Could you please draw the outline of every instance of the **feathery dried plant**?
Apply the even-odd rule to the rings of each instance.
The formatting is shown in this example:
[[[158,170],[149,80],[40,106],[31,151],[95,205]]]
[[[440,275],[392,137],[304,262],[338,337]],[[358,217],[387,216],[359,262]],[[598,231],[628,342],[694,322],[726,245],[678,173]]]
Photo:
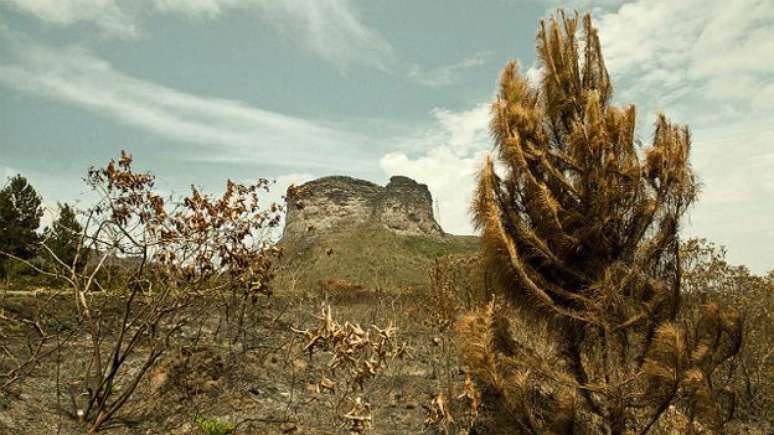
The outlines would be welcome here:
[[[506,423],[498,427],[530,433],[645,433],[665,423],[665,412],[675,412],[684,417],[683,429],[692,432],[698,425],[719,430],[732,413],[733,395],[712,375],[739,350],[741,337],[738,314],[710,305],[696,321],[679,321],[681,283],[678,229],[680,218],[697,197],[698,185],[689,163],[691,137],[688,128],[671,123],[662,113],[657,116],[652,145],[641,149],[635,133],[636,108],[611,106],[612,88],[597,33],[589,15],[581,19],[560,13],[539,25],[536,44],[543,75],[539,83],[531,83],[511,61],[503,70],[496,100],[492,105],[491,130],[495,148],[495,157],[487,157],[481,171],[473,206],[475,223],[482,231],[482,257],[499,300],[467,315],[458,325],[464,355],[479,384],[487,387],[489,404]]]

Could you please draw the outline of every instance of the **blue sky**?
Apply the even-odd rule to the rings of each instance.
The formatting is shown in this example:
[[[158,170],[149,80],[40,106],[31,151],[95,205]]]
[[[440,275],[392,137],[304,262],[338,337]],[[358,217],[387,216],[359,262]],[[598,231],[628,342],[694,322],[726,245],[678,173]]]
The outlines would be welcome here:
[[[243,181],[260,176],[277,179],[278,193],[291,184],[326,175],[345,174],[382,182],[394,174],[408,175],[428,184],[438,202],[442,226],[453,233],[471,233],[468,212],[473,174],[490,146],[487,128],[489,106],[500,69],[508,59],[516,59],[533,78],[541,72],[535,66],[534,35],[539,19],[560,5],[594,13],[616,91],[615,102],[638,104],[641,140],[649,143],[654,115],[660,109],[677,122],[690,124],[694,134],[693,163],[703,183],[703,196],[684,225],[685,234],[703,236],[729,247],[729,259],[761,273],[774,267],[774,100],[774,3],[767,0],[681,0],[588,1],[504,0],[479,1],[213,0],[0,0],[0,175],[25,174],[52,206],[58,201],[78,201],[83,189],[80,180],[88,166],[105,162],[123,148],[133,153],[139,166],[155,171],[166,191],[184,192],[191,183],[216,191],[228,177]]]

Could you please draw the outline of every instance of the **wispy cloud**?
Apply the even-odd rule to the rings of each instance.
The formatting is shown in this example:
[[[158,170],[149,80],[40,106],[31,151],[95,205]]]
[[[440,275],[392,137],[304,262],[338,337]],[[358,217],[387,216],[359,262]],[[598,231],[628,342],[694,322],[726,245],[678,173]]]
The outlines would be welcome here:
[[[386,39],[376,30],[366,25],[358,14],[357,10],[349,0],[317,0],[313,1],[297,0],[153,0],[155,7],[160,12],[185,15],[192,17],[214,19],[231,11],[240,10],[253,12],[265,22],[273,26],[285,37],[298,43],[311,52],[345,70],[352,65],[361,65],[384,70],[391,68],[395,60],[394,49]]]
[[[489,51],[480,51],[456,63],[426,69],[418,65],[408,65],[400,60],[393,46],[378,30],[366,24],[351,0],[154,0],[155,9],[163,13],[180,15],[201,19],[217,19],[230,11],[241,10],[251,11],[264,21],[272,26],[284,37],[295,42],[310,52],[335,65],[344,73],[354,65],[369,67],[398,76],[404,77],[426,86],[441,87],[458,83],[464,71],[489,62],[494,54]]]
[[[105,36],[127,38],[137,38],[143,33],[132,15],[123,10],[115,0],[0,0],[0,5],[6,5],[20,12],[32,15],[45,22],[60,26],[67,26],[79,23],[87,23],[94,26]]]
[[[250,1],[228,0],[152,0],[155,9],[163,13],[169,13],[185,15],[194,18],[213,18],[219,16],[229,9],[241,6],[246,7],[255,2]]]
[[[299,37],[307,49],[346,70],[352,64],[359,64],[383,70],[389,70],[395,60],[395,52],[390,43],[376,30],[364,24],[348,0],[318,0],[311,2],[303,0],[287,0],[279,1],[265,0],[260,2],[260,6],[284,35],[292,38]]]
[[[179,142],[202,145],[206,154],[197,156],[221,160],[258,161],[270,159],[272,164],[317,167],[338,167],[343,160],[358,161],[364,158],[360,147],[367,143],[366,139],[356,134],[326,126],[320,123],[261,109],[238,101],[197,96],[153,83],[122,73],[87,49],[75,46],[56,48],[46,47],[7,30],[0,30],[0,51],[3,61],[0,65],[0,84],[20,91],[71,104],[120,123],[128,124]]]
[[[452,85],[459,82],[464,71],[488,63],[493,57],[494,53],[490,51],[480,51],[471,56],[453,64],[440,66],[428,69],[423,69],[417,65],[410,68],[407,76],[422,84],[433,87],[440,87]]]
[[[352,65],[361,65],[387,71],[394,67],[396,58],[393,47],[379,32],[365,24],[349,0],[137,0],[133,2],[120,2],[116,0],[0,0],[0,6],[5,5],[17,11],[31,15],[45,22],[63,27],[81,23],[93,26],[105,37],[136,38],[144,35],[143,21],[149,11],[164,14],[199,19],[217,19],[231,12],[251,13],[263,22],[272,26],[284,36],[316,55],[345,71]]]
[[[270,26],[287,40],[321,59],[334,65],[344,74],[354,65],[372,68],[431,87],[441,87],[458,83],[465,70],[487,63],[493,57],[490,51],[481,51],[456,63],[428,69],[402,61],[389,41],[376,29],[366,24],[355,5],[349,0],[139,0],[130,3],[113,0],[0,0],[0,9],[4,6],[35,17],[46,23],[62,27],[83,24],[95,27],[101,36],[133,39],[148,36],[143,23],[150,13],[199,20],[219,20],[231,13],[245,13],[253,15],[257,21]]]

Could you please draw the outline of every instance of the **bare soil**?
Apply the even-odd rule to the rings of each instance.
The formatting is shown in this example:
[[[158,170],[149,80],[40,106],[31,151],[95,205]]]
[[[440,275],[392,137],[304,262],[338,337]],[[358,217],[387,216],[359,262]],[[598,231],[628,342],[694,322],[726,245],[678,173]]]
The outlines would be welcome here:
[[[211,317],[197,322],[198,330],[190,330],[190,337],[172,345],[143,380],[114,423],[102,432],[112,434],[204,434],[196,419],[236,425],[232,433],[349,433],[351,426],[340,417],[351,408],[358,396],[371,405],[373,419],[370,433],[385,434],[419,433],[423,431],[424,405],[440,390],[455,391],[464,379],[464,374],[450,346],[447,325],[432,319],[416,294],[377,294],[362,292],[332,300],[333,315],[341,322],[348,321],[365,326],[393,324],[398,327],[398,340],[407,342],[411,350],[409,358],[392,360],[387,370],[361,389],[340,383],[337,395],[317,390],[328,361],[325,354],[309,356],[303,349],[305,338],[292,330],[311,328],[320,321],[316,318],[322,300],[320,296],[280,295],[260,300],[254,305],[256,325],[238,344],[213,341],[218,323],[217,310],[213,309]],[[67,380],[77,378],[82,369],[73,354],[89,351],[91,340],[85,333],[73,339],[67,347],[44,360],[0,395],[0,434],[84,433],[86,427],[75,418]],[[28,295],[4,295],[0,302],[5,317],[14,319],[31,318],[41,309],[51,314],[42,317],[46,330],[65,331],[73,327],[73,302],[69,296],[51,297],[44,292]],[[5,372],[28,354],[27,339],[34,331],[17,323],[0,322],[0,331],[4,354],[0,371]],[[101,309],[120,312],[120,306],[106,297]],[[128,364],[133,370],[140,367],[143,348]]]

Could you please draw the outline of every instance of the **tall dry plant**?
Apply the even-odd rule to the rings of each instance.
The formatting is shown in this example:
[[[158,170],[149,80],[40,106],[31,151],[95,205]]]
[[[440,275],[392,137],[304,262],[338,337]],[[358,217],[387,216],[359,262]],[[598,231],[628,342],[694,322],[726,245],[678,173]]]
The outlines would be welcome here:
[[[613,92],[600,47],[599,37],[589,15],[580,19],[562,12],[539,25],[537,47],[542,76],[539,84],[532,83],[510,62],[502,72],[498,95],[492,106],[491,130],[496,153],[483,164],[473,207],[476,225],[482,230],[482,255],[499,301],[466,316],[459,324],[464,355],[478,382],[487,390],[488,403],[508,433],[644,433],[666,424],[680,431],[719,430],[732,415],[733,394],[719,383],[715,372],[739,349],[741,335],[736,312],[708,306],[701,318],[679,321],[681,282],[678,233],[680,218],[697,197],[697,182],[689,164],[691,140],[688,128],[671,123],[662,113],[657,117],[652,145],[641,149],[635,133],[635,106],[617,107],[610,104]]]
[[[258,179],[255,184],[245,185],[229,181],[221,197],[212,197],[191,186],[191,194],[179,200],[164,199],[155,189],[155,177],[150,173],[134,171],[132,156],[122,151],[120,159],[102,168],[91,168],[85,181],[101,200],[87,210],[81,245],[97,253],[96,264],[81,271],[75,268],[79,251],[69,267],[48,250],[64,269],[63,276],[73,288],[78,308],[78,316],[92,340],[83,354],[73,356],[84,368],[82,376],[69,381],[74,414],[85,423],[89,432],[95,432],[109,426],[162,355],[189,335],[198,335],[213,301],[219,298],[230,298],[227,315],[236,319],[227,329],[227,338],[235,342],[245,333],[243,322],[247,311],[259,294],[270,294],[271,266],[279,251],[267,241],[265,233],[279,224],[281,208],[273,204],[265,208],[259,192],[268,190],[269,180]],[[118,322],[105,307],[95,303],[91,293],[99,288],[99,270],[109,261],[123,265],[127,274],[126,287],[113,291],[114,300],[122,306]]]
[[[84,220],[73,257],[65,260],[46,244],[39,246],[51,259],[41,268],[18,257],[8,256],[26,264],[42,274],[66,281],[71,289],[76,309],[69,314],[71,329],[60,334],[50,333],[38,326],[39,343],[31,358],[1,377],[0,391],[19,378],[20,374],[46,357],[57,355],[57,392],[63,385],[69,393],[72,410],[66,413],[81,422],[90,434],[111,427],[160,358],[171,349],[198,342],[210,313],[224,307],[226,320],[211,333],[213,341],[242,345],[252,326],[244,322],[253,313],[258,295],[271,293],[272,264],[281,252],[268,241],[268,233],[280,223],[281,208],[274,204],[264,207],[261,192],[268,189],[270,182],[262,178],[248,185],[228,181],[224,193],[218,197],[208,195],[192,186],[190,195],[179,199],[162,197],[155,188],[155,178],[151,173],[134,171],[132,156],[122,151],[120,159],[111,161],[103,168],[89,169],[86,181],[99,200],[83,212]],[[103,286],[103,271],[109,267],[121,270],[120,279],[111,279],[112,287]],[[77,367],[73,374],[59,375],[59,366]],[[87,253],[91,259],[84,267],[77,266]]]

